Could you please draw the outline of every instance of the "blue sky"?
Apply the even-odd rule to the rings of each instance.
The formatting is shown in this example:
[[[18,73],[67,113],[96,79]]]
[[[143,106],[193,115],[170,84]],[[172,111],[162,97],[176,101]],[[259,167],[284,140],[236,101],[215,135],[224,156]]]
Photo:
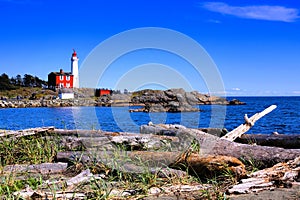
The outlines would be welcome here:
[[[66,71],[70,71],[70,57],[75,47],[80,59],[79,66],[94,48],[102,42],[116,34],[131,29],[145,27],[159,27],[171,29],[187,35],[199,43],[211,57],[217,66],[223,80],[227,95],[300,95],[300,3],[294,0],[280,1],[275,0],[271,1],[264,0],[256,1],[211,1],[189,0],[185,1],[149,0],[112,0],[108,1],[100,0],[65,0],[61,1],[49,0],[0,0],[0,72],[13,76],[28,73],[47,80],[47,74],[52,71],[58,71],[60,67]],[[115,89],[115,82],[122,74],[140,65],[150,63],[160,63],[172,67],[193,83],[193,89],[206,92],[205,83],[194,75],[192,68],[184,61],[165,52],[147,50],[145,51],[128,54],[127,59],[123,57],[116,61],[101,84],[101,86]]]

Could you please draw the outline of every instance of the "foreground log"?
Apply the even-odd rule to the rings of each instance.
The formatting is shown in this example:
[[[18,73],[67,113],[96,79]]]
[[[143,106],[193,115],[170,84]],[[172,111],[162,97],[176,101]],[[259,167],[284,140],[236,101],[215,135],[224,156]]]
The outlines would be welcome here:
[[[245,166],[241,161],[236,158],[228,156],[222,156],[206,155],[205,157],[198,155],[200,154],[193,153],[191,154],[184,154],[173,164],[169,166],[174,167],[187,166],[187,168],[191,174],[199,175],[204,176],[214,177],[216,174],[220,174],[226,172],[230,172],[237,176],[239,179],[239,177],[243,177],[246,173]]]
[[[150,130],[152,130],[156,128],[160,130],[164,129],[175,134],[179,139],[179,143],[173,145],[176,146],[181,150],[188,149],[192,143],[196,140],[200,147],[200,151],[201,155],[219,155],[230,156],[235,157],[241,160],[250,160],[259,163],[261,167],[269,167],[279,162],[283,162],[294,159],[300,155],[300,149],[286,149],[274,147],[270,147],[255,145],[240,144],[235,142],[228,141],[212,135],[206,133],[196,129],[192,129],[186,128],[182,126],[164,125],[153,125],[149,126],[146,125],[141,128],[141,130],[148,130],[148,126]],[[146,131],[148,133],[150,132]]]
[[[92,162],[96,162],[103,163],[107,168],[129,173],[145,173],[145,167],[150,169],[153,172],[158,171],[162,168],[168,168],[168,167],[176,169],[187,170],[201,177],[208,176],[226,171],[230,171],[240,177],[245,174],[245,167],[243,163],[234,157],[210,155],[202,156],[196,153],[166,152],[157,152],[131,151],[123,152],[59,152],[57,155],[57,161],[72,162],[81,162],[86,164]]]
[[[245,123],[239,126],[235,129],[228,133],[224,136],[222,138],[230,141],[234,141],[235,139],[239,137],[250,129],[254,124],[254,123],[262,117],[274,110],[277,106],[275,105],[273,105],[267,108],[263,111],[252,116],[253,117],[248,118],[247,114],[245,114],[244,119],[245,119]]]
[[[95,134],[92,132],[89,137],[64,136],[59,137],[60,143],[63,148],[69,151],[72,150],[79,151],[93,149],[97,149],[100,151],[108,150],[109,151],[119,148],[130,150],[163,150],[165,151],[171,148],[171,143],[178,141],[178,137],[162,136],[150,134],[139,134],[121,133],[117,135],[111,134],[106,133],[105,136],[103,133],[99,134]],[[85,134],[88,135],[88,131],[85,131]]]

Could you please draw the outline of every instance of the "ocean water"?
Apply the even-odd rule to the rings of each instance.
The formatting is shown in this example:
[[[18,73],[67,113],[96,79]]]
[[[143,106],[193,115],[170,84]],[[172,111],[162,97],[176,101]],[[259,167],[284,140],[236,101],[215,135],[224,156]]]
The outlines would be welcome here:
[[[260,133],[269,134],[276,131],[283,134],[300,134],[300,97],[228,97],[229,100],[236,98],[246,103],[246,105],[233,106],[211,105],[200,105],[201,112],[177,113],[128,113],[128,107],[74,107],[52,108],[29,108],[7,109],[0,109],[0,129],[11,130],[18,130],[46,126],[53,126],[64,129],[101,129],[107,131],[116,131],[139,132],[139,127],[151,121],[155,124],[159,123],[180,124],[190,128],[205,127],[212,127],[225,128],[230,131],[244,122],[244,113],[250,117],[254,114],[263,110],[271,105],[277,105],[276,109],[256,122],[254,126],[247,132],[255,134]]]

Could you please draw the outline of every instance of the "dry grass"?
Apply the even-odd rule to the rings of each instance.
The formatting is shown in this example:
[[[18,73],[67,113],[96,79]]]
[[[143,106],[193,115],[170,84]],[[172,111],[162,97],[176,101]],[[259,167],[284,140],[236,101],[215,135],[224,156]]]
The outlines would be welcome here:
[[[51,90],[39,88],[23,87],[13,90],[0,91],[0,97],[15,98],[17,98],[17,96],[21,96],[23,98],[28,99],[34,94],[35,94],[37,99],[41,98],[48,95],[53,95],[51,96],[57,95],[57,93]]]

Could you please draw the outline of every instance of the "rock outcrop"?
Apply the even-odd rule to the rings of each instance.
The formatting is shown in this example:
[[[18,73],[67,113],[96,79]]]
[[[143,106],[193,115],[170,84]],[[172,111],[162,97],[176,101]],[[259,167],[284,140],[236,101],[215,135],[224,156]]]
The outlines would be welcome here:
[[[241,102],[240,100],[234,99],[228,102],[230,103],[227,104],[232,105],[245,105],[245,102]]]
[[[147,112],[191,112],[200,111],[195,105],[209,105],[213,104],[224,105],[240,105],[243,103],[237,100],[232,101],[228,102],[225,98],[214,96],[210,96],[205,94],[201,94],[196,91],[191,92],[187,92],[182,89],[170,89],[165,91],[157,90],[144,90],[133,93],[131,101],[133,103],[142,103],[146,106],[140,109],[130,110],[132,112],[142,112],[140,111]]]

